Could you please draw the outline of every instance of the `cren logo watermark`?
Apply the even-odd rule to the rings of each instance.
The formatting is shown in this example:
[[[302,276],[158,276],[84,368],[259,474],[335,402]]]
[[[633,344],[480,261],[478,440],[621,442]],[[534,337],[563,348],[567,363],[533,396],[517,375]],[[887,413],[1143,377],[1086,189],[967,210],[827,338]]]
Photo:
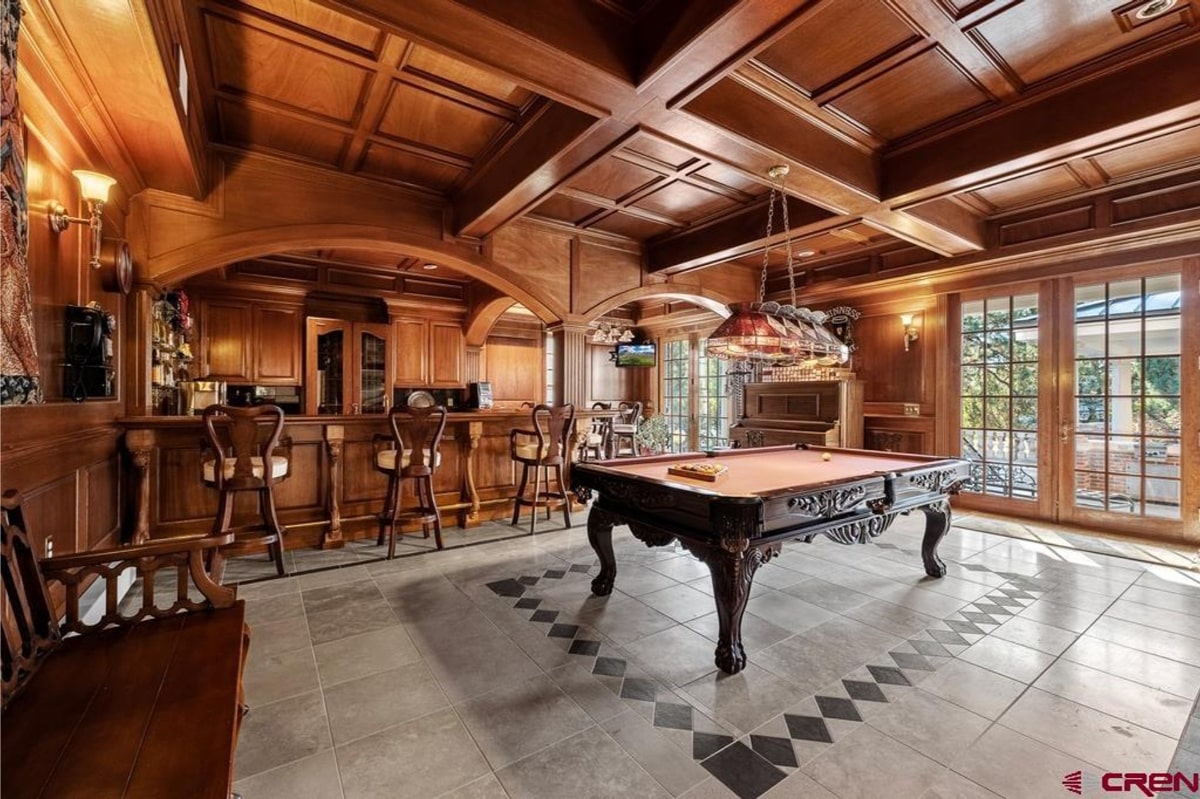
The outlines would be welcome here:
[[[1161,793],[1172,793],[1187,789],[1193,791],[1200,791],[1200,773],[1168,772],[1108,772],[1099,777],[1080,771],[1067,773],[1061,781],[1065,789],[1080,796],[1086,788],[1089,792],[1095,788],[1106,793],[1130,793],[1154,798]]]

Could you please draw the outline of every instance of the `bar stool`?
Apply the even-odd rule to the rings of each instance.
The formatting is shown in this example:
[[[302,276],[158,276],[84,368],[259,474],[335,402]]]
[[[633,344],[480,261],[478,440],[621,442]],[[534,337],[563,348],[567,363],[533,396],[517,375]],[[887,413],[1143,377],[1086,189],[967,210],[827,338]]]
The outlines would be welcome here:
[[[585,436],[580,446],[581,455],[583,460],[591,460],[594,456],[595,460],[602,460],[609,456],[612,440],[612,417],[606,416],[593,419]],[[591,405],[592,410],[610,410],[609,403],[596,402]]]
[[[280,577],[285,574],[283,559],[283,539],[285,532],[278,519],[273,490],[276,483],[290,476],[290,457],[285,443],[282,454],[276,454],[284,424],[284,413],[276,404],[247,407],[211,405],[204,410],[202,418],[206,435],[206,450],[212,450],[213,458],[202,458],[202,480],[204,484],[219,491],[218,509],[213,527],[213,535],[235,534],[234,542],[218,550],[213,557],[212,570],[214,579],[219,581],[224,571],[224,556],[266,545]],[[232,528],[235,493],[256,491],[263,524],[239,528]]]
[[[562,501],[565,524],[570,528],[570,502],[565,485],[563,468],[567,452],[566,444],[574,424],[575,414],[573,405],[551,406],[540,404],[534,407],[531,415],[532,429],[511,429],[510,434],[510,458],[524,467],[514,503],[512,526],[518,523],[522,505],[531,507],[530,532],[536,532],[537,508],[546,507],[547,520],[551,515],[550,501],[556,499]],[[531,467],[534,473],[534,485],[532,498],[526,499],[525,494]],[[549,490],[550,469],[553,469],[558,487],[556,493]],[[543,474],[545,478],[545,491],[541,487]]]
[[[375,469],[389,475],[384,507],[379,516],[378,545],[382,545],[386,534],[389,540],[387,559],[394,559],[398,525],[403,522],[421,522],[424,537],[428,539],[431,526],[437,549],[443,549],[441,518],[433,488],[433,477],[441,460],[439,448],[447,420],[447,409],[442,406],[394,406],[388,416],[392,433],[391,437],[376,434],[375,442],[386,441],[392,445],[389,449],[377,449],[375,453]],[[415,490],[416,507],[401,511],[401,489],[404,480],[411,480]],[[399,424],[406,421],[407,442]]]
[[[639,446],[637,442],[637,435],[642,413],[642,402],[626,402],[622,401],[617,405],[623,421],[612,423],[613,449],[614,457],[619,457],[621,453],[621,446],[623,441],[628,441],[631,454],[636,457],[639,453]]]

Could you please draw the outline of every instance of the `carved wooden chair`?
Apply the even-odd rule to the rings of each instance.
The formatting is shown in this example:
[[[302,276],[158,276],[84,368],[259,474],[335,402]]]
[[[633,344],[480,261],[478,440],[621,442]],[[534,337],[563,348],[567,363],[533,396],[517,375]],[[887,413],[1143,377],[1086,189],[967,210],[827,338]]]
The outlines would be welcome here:
[[[617,405],[621,415],[620,420],[612,423],[613,449],[614,456],[620,457],[622,444],[627,441],[630,453],[634,456],[639,455],[639,446],[637,440],[637,435],[641,419],[643,406],[641,402],[628,402],[622,401]]]
[[[388,559],[394,558],[398,528],[403,523],[420,522],[424,537],[428,538],[432,527],[437,549],[443,549],[441,517],[433,487],[433,478],[441,462],[440,446],[447,420],[447,409],[442,406],[417,406],[393,407],[388,418],[392,433],[391,437],[375,434],[375,468],[388,475],[388,486],[383,510],[379,517],[378,545],[382,545],[386,534],[388,538]],[[416,499],[416,507],[402,511],[402,486],[405,479],[412,482]]]
[[[570,528],[570,501],[565,484],[564,467],[568,454],[568,442],[575,423],[574,405],[568,404],[553,407],[539,403],[531,412],[531,429],[511,429],[510,434],[510,452],[512,459],[523,466],[521,479],[514,502],[513,525],[517,525],[522,506],[531,507],[530,526],[531,533],[536,531],[537,509],[545,507],[547,519],[551,518],[551,503],[556,500],[561,502],[566,526]],[[527,499],[525,495],[531,468],[535,476],[532,497]],[[550,473],[553,469],[558,491],[550,491]]]
[[[224,556],[248,550],[258,550],[265,545],[274,561],[278,575],[284,576],[283,545],[285,530],[279,521],[274,498],[274,485],[290,476],[290,458],[285,447],[279,447],[284,424],[284,413],[277,405],[242,407],[211,405],[202,413],[206,440],[206,450],[213,456],[202,460],[202,481],[219,492],[218,508],[212,533],[219,536],[231,532],[235,533],[234,542],[218,551],[211,568],[217,580],[223,575]],[[242,492],[256,492],[262,525],[232,528],[235,495]]]
[[[607,458],[611,450],[612,440],[612,417],[599,417],[593,419],[580,445],[580,450],[583,460],[589,460],[593,458],[600,460]],[[591,406],[592,410],[610,410],[610,404],[603,402],[595,402]]]

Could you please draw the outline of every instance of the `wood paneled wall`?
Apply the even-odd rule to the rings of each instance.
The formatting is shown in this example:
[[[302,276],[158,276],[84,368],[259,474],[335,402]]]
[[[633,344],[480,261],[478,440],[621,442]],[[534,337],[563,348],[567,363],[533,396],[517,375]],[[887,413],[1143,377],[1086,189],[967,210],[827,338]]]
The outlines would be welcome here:
[[[487,342],[482,351],[483,364],[482,369],[483,379],[491,382],[495,406],[506,408],[519,407],[522,402],[542,402],[545,394],[545,358],[544,337],[517,337],[510,335],[493,335],[488,337]]]
[[[614,345],[588,344],[586,348],[588,360],[589,378],[588,404],[599,401],[607,402],[622,401],[645,401],[649,397],[650,389],[647,369],[618,368],[609,356]]]

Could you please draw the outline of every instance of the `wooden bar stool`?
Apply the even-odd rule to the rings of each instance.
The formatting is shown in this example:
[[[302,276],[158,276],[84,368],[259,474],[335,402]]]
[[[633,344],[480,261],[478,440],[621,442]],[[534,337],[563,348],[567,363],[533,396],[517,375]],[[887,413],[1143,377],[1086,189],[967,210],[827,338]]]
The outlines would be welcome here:
[[[567,453],[566,445],[574,425],[575,415],[573,404],[551,407],[540,403],[534,407],[531,415],[532,429],[511,429],[510,434],[510,452],[512,459],[524,467],[514,503],[512,526],[518,523],[522,505],[531,507],[530,532],[536,532],[537,508],[546,507],[547,520],[551,515],[551,500],[561,500],[566,527],[571,527],[570,502],[565,485],[563,468]],[[534,473],[533,497],[526,499],[525,494],[531,467]],[[550,469],[553,469],[558,487],[556,493],[549,490]],[[545,490],[541,488],[543,474],[545,478]]]
[[[378,544],[382,545],[386,534],[389,540],[387,559],[394,558],[398,525],[404,522],[421,522],[424,537],[428,539],[431,526],[438,550],[443,549],[441,518],[433,488],[433,477],[441,460],[439,448],[446,424],[447,410],[443,406],[409,407],[393,407],[388,417],[392,432],[391,437],[376,435],[375,442],[386,441],[392,445],[387,449],[376,449],[375,468],[388,475],[388,486],[383,510],[379,516]],[[401,511],[401,488],[404,480],[412,480],[417,503],[414,508]],[[407,422],[402,430],[401,421]]]
[[[618,458],[621,454],[621,446],[624,441],[628,441],[631,454],[636,457],[639,453],[639,446],[637,440],[637,435],[641,419],[642,409],[642,402],[620,402],[617,407],[621,417],[619,422],[615,421],[612,425],[613,447],[613,455]]]
[[[612,447],[612,416],[606,416],[593,418],[580,446],[580,452],[583,460],[602,460],[608,457]],[[591,405],[592,410],[609,410],[609,403],[596,402]]]
[[[284,446],[282,454],[276,454],[284,424],[284,412],[277,406],[236,407],[213,404],[204,410],[202,417],[207,440],[206,449],[211,450],[213,457],[202,459],[202,482],[219,491],[219,505],[213,527],[213,535],[235,534],[234,543],[224,546],[214,554],[212,569],[214,580],[220,581],[226,555],[266,545],[280,576],[285,574],[283,559],[283,538],[285,531],[278,519],[273,492],[274,484],[290,476],[290,458]],[[232,529],[235,493],[256,491],[262,524]]]

